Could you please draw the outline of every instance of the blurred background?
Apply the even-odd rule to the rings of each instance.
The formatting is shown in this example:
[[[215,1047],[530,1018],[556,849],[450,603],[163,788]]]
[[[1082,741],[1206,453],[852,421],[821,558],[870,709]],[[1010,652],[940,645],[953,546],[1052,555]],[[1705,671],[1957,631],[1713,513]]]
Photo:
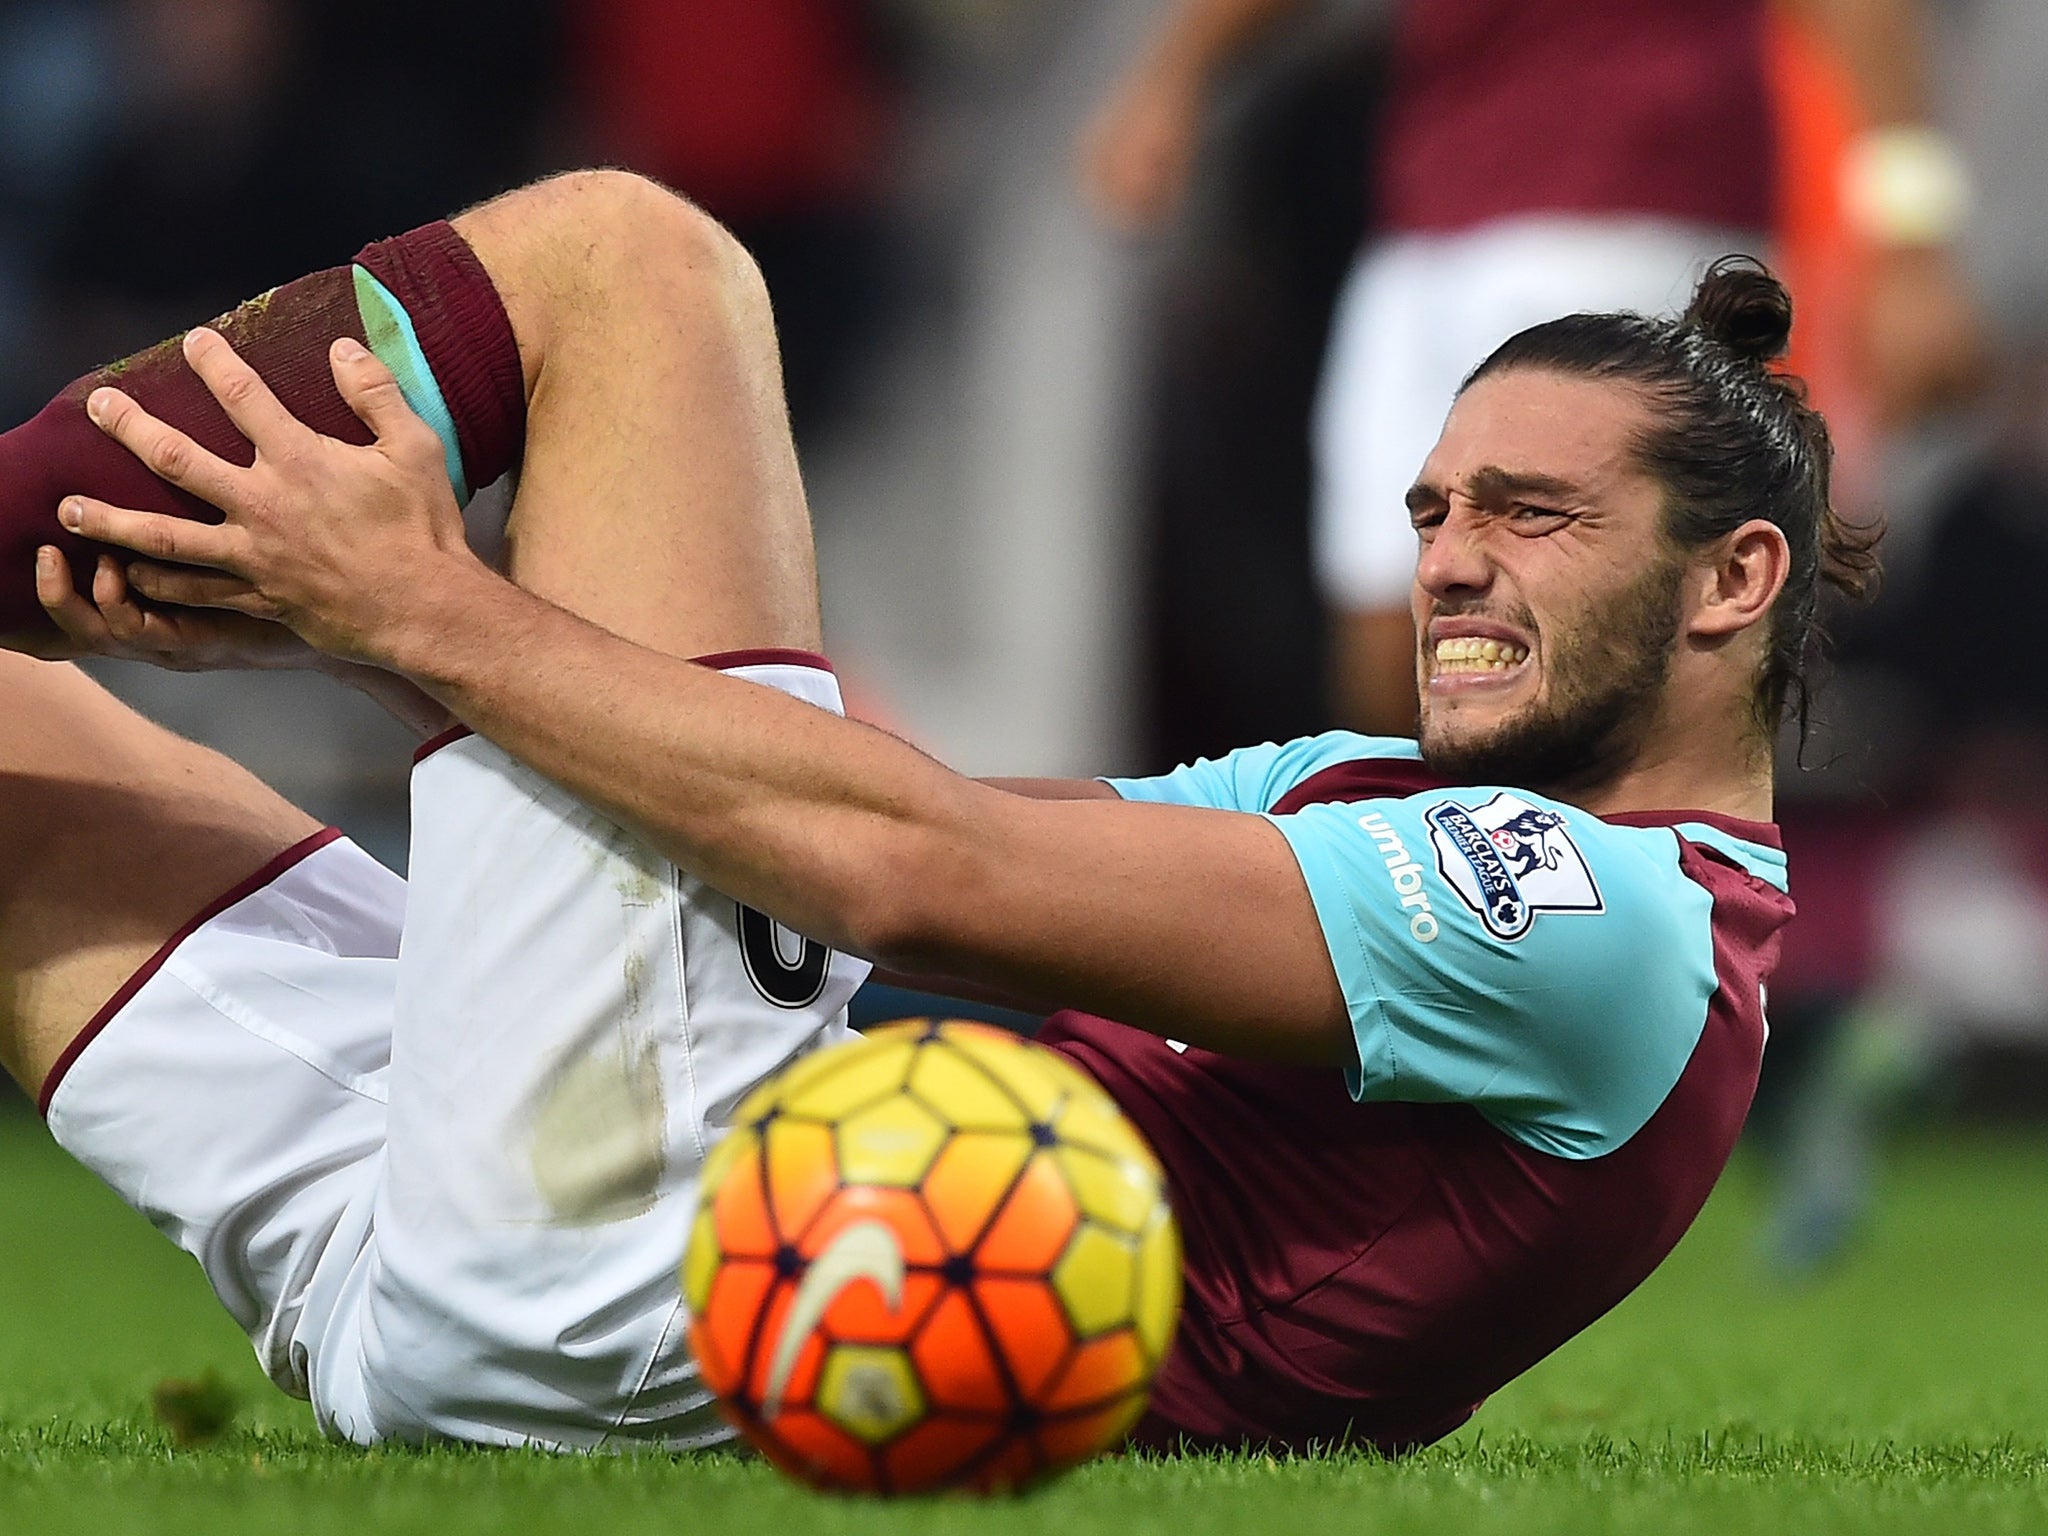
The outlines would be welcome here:
[[[2048,14],[2040,0],[551,0],[0,0],[0,426],[27,418],[69,378],[308,269],[553,169],[609,162],[657,176],[727,221],[761,261],[773,296],[820,547],[828,641],[857,708],[969,773],[1156,772],[1195,755],[1336,726],[1401,732],[1414,703],[1404,595],[1414,555],[1399,502],[1463,373],[1515,328],[1574,308],[1680,308],[1702,263],[1728,249],[1766,255],[1796,291],[1795,361],[1837,429],[1844,509],[1889,523],[1884,594],[1867,612],[1837,615],[1834,675],[1781,755],[1781,810],[1801,909],[1773,995],[1774,1043],[1755,1126],[1780,1190],[1765,1253],[1795,1275],[1845,1252],[1869,1215],[1885,1133],[1900,1121],[2048,1115],[2048,690],[2022,630],[2048,568]],[[370,706],[312,677],[172,677],[112,666],[101,675],[144,710],[229,752],[402,868],[409,741]]]

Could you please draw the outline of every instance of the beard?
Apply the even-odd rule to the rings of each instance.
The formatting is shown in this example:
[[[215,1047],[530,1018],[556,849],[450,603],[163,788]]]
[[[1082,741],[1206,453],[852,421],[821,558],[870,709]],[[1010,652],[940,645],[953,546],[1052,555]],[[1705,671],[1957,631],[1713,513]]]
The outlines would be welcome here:
[[[1432,730],[1426,692],[1420,744],[1425,765],[1451,783],[1486,783],[1535,789],[1583,789],[1605,783],[1631,760],[1657,712],[1676,648],[1683,566],[1677,559],[1660,561],[1576,627],[1546,638],[1547,694],[1488,730],[1465,739],[1448,739],[1444,729]],[[1533,618],[1524,607],[1506,618],[1527,633],[1537,633]],[[1477,612],[1440,607],[1432,617]]]

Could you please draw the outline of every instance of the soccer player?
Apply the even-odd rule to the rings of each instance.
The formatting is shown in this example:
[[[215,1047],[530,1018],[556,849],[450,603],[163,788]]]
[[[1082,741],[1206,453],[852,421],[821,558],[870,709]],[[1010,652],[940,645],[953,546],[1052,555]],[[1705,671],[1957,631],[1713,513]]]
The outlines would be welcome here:
[[[200,411],[172,353],[68,395],[108,436],[67,439],[70,534],[144,554],[89,566],[89,594],[52,549],[38,563],[39,600],[74,648],[196,662],[279,656],[254,621],[274,619],[410,708],[460,722],[416,770],[411,890],[236,774],[137,722],[65,668],[0,669],[11,722],[0,771],[38,791],[0,806],[6,1059],[66,1146],[195,1253],[279,1380],[343,1436],[691,1444],[716,1438],[683,1349],[675,1279],[695,1169],[739,1092],[777,1062],[830,1037],[859,961],[1061,1008],[1042,1037],[1104,1083],[1161,1154],[1186,1238],[1187,1307],[1140,1437],[1153,1443],[1423,1445],[1629,1292],[1679,1239],[1714,1183],[1745,1116],[1764,1044],[1763,989],[1791,903],[1770,807],[1774,727],[1798,689],[1822,581],[1854,582],[1870,552],[1829,510],[1826,428],[1768,368],[1790,325],[1783,289],[1740,264],[1709,275],[1683,321],[1580,315],[1522,332],[1476,370],[1407,499],[1422,550],[1413,597],[1425,707],[1420,743],[1333,733],[1136,781],[976,783],[833,711],[810,594],[810,560],[759,283],[715,226],[643,182],[600,174],[540,185],[414,237],[461,277],[417,285],[374,246],[357,265],[364,323],[328,355],[354,443],[293,419],[337,420],[277,299],[265,337],[284,398],[211,330],[182,351],[227,418]],[[456,502],[504,462],[472,463],[472,444],[525,407],[506,576],[469,552]],[[219,527],[94,493],[121,449],[227,517]],[[198,442],[228,418],[254,448],[222,456]]]

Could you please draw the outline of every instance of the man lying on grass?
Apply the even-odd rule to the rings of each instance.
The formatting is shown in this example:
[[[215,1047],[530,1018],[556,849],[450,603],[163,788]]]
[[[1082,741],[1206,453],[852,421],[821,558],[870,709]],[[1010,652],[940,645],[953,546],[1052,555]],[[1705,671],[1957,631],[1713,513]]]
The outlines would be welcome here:
[[[687,1355],[676,1272],[702,1157],[753,1083],[843,1031],[842,1006],[870,963],[1057,1009],[1042,1038],[1100,1080],[1167,1166],[1186,1243],[1186,1313],[1139,1438],[1153,1444],[1426,1444],[1629,1292],[1668,1252],[1704,1202],[1744,1121],[1764,1042],[1763,990],[1791,904],[1770,805],[1773,731],[1800,686],[1821,582],[1857,583],[1870,552],[1829,510],[1826,428],[1770,366],[1790,326],[1785,291],[1749,264],[1710,272],[1683,320],[1578,315],[1522,332],[1475,369],[1414,486],[1420,743],[1341,734],[1248,749],[1153,780],[977,783],[838,713],[766,298],[746,256],[699,212],[639,179],[602,172],[550,181],[388,243],[74,388],[0,444],[0,624],[24,650],[140,656],[174,666],[319,665],[359,682],[438,739],[416,768],[409,885],[221,760],[143,723],[69,667],[1,657],[2,1054],[66,1146],[195,1255],[276,1381],[346,1438],[697,1446],[724,1436]],[[502,573],[470,553],[457,507],[467,490],[518,470]]]

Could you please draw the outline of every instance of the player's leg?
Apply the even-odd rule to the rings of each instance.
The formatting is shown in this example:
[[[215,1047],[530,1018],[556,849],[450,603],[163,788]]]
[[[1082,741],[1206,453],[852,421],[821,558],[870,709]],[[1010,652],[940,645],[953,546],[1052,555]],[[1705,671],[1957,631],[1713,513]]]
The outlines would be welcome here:
[[[300,417],[324,432],[362,443],[370,434],[337,394],[326,359],[330,342],[344,333],[366,342],[392,366],[416,406],[442,430],[459,497],[501,475],[516,462],[525,405],[519,353],[489,280],[463,241],[443,222],[367,246],[351,263],[294,280],[214,321]],[[57,526],[54,509],[65,494],[83,493],[116,503],[190,517],[215,516],[202,503],[160,480],[88,421],[83,402],[101,384],[118,384],[147,408],[218,453],[246,464],[252,451],[185,362],[177,342],[166,342],[76,380],[33,419],[0,436],[0,644],[36,652],[63,643],[37,602],[33,579],[35,551],[49,543],[70,558],[79,590],[87,590],[97,548]]]
[[[815,588],[808,525],[786,427],[767,298],[749,259],[710,219],[648,182],[618,172],[569,175],[509,194],[460,217],[367,246],[352,263],[293,281],[215,321],[297,415],[322,431],[360,442],[368,434],[340,400],[328,374],[327,346],[342,333],[364,340],[395,369],[410,401],[441,431],[458,496],[483,486],[518,464],[523,433],[536,433],[512,538],[514,575],[534,589],[643,642],[690,653],[720,643],[816,645]],[[55,504],[70,492],[194,517],[211,514],[162,482],[87,422],[82,401],[94,386],[111,381],[215,451],[246,461],[249,450],[170,343],[76,381],[32,421],[0,436],[0,642],[29,650],[58,639],[33,595],[33,551],[48,542],[68,554],[84,590],[95,548],[56,527]]]
[[[525,450],[508,533],[509,573],[523,586],[638,643],[686,656],[774,646],[816,649],[820,634],[810,525],[782,394],[778,353],[767,295],[754,264],[729,234],[690,204],[636,176],[598,171],[561,177],[501,198],[452,221],[496,283],[524,359],[529,393]]]
[[[320,827],[235,765],[155,726],[118,702],[73,667],[0,656],[0,873],[0,1063],[33,1096],[97,1011],[198,911]]]
[[[760,1075],[836,1032],[859,970],[697,886],[482,742],[463,741],[429,759],[416,786],[415,886],[396,1002],[379,996],[377,895],[321,917],[315,931],[360,930],[317,978],[371,1024],[349,1034],[346,1009],[319,1009],[310,1042],[288,1017],[314,989],[296,974],[307,948],[242,931],[276,925],[266,912],[204,932],[231,984],[217,987],[200,968],[161,987],[204,1028],[230,1021],[225,1054],[260,1039],[306,1069],[278,1092],[294,1127],[270,1148],[278,1176],[250,1179],[253,1146],[215,1182],[242,1181],[250,1196],[229,1206],[298,1214],[209,1225],[207,1191],[192,1183],[158,1220],[193,1245],[281,1380],[310,1389],[325,1424],[355,1438],[444,1435],[591,1443],[618,1433],[682,1441],[706,1433],[705,1402],[681,1346],[676,1272],[696,1169],[723,1116]],[[780,401],[773,337],[758,277],[728,237],[688,206],[631,177],[593,174],[529,188],[463,218],[472,263],[405,317],[411,358],[436,386],[467,468],[475,411],[503,426],[504,391],[465,392],[463,369],[514,334],[528,447],[511,525],[511,572],[537,591],[642,642],[685,654],[748,651],[752,678],[837,707],[829,673],[782,648],[814,646],[818,621],[807,523]],[[152,1075],[118,1070],[117,1055],[144,1051],[141,1028],[124,1012],[110,1046],[86,1054],[54,1107],[73,1130],[65,1142],[144,1205],[152,1171],[107,1105]],[[236,1301],[253,1250],[229,1236],[285,1230],[289,1272],[319,1301],[289,1315]],[[323,1160],[354,1171],[385,1130],[379,1048],[394,1005],[387,1180],[369,1217],[342,1174],[308,1184]],[[175,1031],[155,1030],[152,1046],[189,1093]],[[87,998],[157,940],[141,935],[120,962],[73,989]],[[159,931],[187,915],[170,899]]]
[[[687,1355],[678,1274],[701,1162],[747,1089],[796,1055],[844,1034],[843,1007],[865,968],[741,910],[486,742],[467,737],[436,749],[415,769],[413,858],[393,1039],[385,1181],[355,1305],[356,1344],[333,1349],[314,1396],[323,1423],[353,1439],[450,1437],[579,1445],[641,1439],[679,1446],[725,1437]],[[499,290],[525,356],[531,403],[509,537],[509,572],[525,586],[642,644],[720,663],[832,709],[838,690],[822,664],[807,517],[783,410],[772,326],[758,274],[730,238],[694,209],[645,182],[613,175],[564,178],[489,205],[457,222]]]
[[[304,1395],[310,1346],[365,1219],[383,1133],[382,1091],[404,883],[229,762],[141,719],[72,667],[0,656],[0,1059],[46,1113],[54,1137],[195,1258],[279,1385]]]
[[[1312,428],[1315,461],[1314,548],[1318,580],[1332,615],[1332,679],[1338,723],[1369,734],[1412,735],[1417,710],[1413,630],[1407,607],[1417,549],[1403,499],[1442,423],[1461,375],[1440,344],[1431,307],[1437,285],[1435,239],[1396,237],[1367,250],[1356,264],[1336,310]]]

